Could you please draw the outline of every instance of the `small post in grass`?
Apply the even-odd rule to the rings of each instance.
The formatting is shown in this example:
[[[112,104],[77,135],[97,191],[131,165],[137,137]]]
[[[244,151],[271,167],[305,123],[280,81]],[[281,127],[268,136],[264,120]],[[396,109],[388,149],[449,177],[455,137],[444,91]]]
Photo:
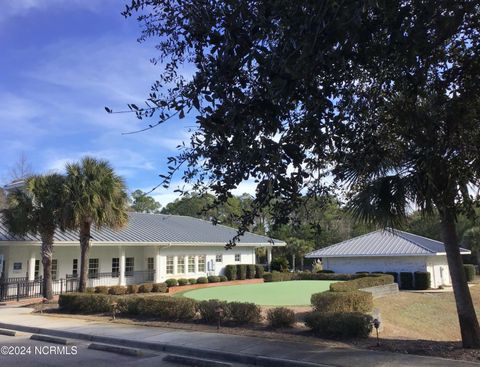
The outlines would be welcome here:
[[[379,309],[375,308],[373,312],[373,316],[374,318],[372,322],[374,327],[376,330],[376,339],[377,341],[376,346],[378,347],[380,346],[379,337],[379,330],[381,323],[380,313]]]
[[[111,303],[112,311],[112,321],[115,321],[116,317],[116,315],[118,308],[118,304],[117,302],[113,302]]]
[[[215,312],[217,319],[217,330],[219,330],[221,325],[221,320],[224,314],[224,311],[222,307],[218,305],[218,306],[215,307]]]

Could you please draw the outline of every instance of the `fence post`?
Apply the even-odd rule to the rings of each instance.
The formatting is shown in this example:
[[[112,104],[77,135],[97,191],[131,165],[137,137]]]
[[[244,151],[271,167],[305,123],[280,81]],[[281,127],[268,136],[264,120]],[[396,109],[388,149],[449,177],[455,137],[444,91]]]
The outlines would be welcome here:
[[[60,289],[60,294],[64,293],[63,292],[63,279],[60,279],[61,286]]]
[[[18,303],[20,299],[20,282],[17,282],[17,288],[16,299]]]

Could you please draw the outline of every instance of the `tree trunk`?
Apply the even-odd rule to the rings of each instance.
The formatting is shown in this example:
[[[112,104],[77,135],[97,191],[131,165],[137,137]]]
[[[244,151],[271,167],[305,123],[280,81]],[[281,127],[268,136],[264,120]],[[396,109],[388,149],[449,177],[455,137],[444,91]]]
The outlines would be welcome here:
[[[81,250],[80,269],[79,292],[86,292],[86,286],[88,278],[88,267],[89,259],[90,241],[90,237],[91,223],[85,221],[80,227],[80,244]]]
[[[301,271],[304,271],[304,255],[300,257]]]
[[[43,268],[43,297],[49,300],[53,299],[52,280],[52,268],[53,246],[53,233],[46,233],[41,235],[42,242],[41,249],[41,253]]]
[[[445,209],[442,215],[442,226],[443,236],[451,278],[455,298],[461,333],[463,346],[465,348],[480,348],[480,328],[473,304],[466,277],[463,267],[463,263],[459,248],[459,244],[456,232],[456,227],[455,216],[451,210]]]

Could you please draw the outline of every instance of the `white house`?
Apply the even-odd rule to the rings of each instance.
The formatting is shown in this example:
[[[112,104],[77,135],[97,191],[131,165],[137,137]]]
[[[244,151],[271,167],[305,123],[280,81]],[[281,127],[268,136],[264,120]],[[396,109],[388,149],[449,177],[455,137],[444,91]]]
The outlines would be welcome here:
[[[431,274],[431,287],[437,287],[451,284],[449,271],[444,244],[438,241],[398,230],[379,230],[320,249],[307,254],[306,258],[322,259],[323,269],[332,270],[338,273],[352,273],[364,271],[369,272],[404,272],[427,271]],[[470,254],[470,251],[462,248],[461,254]]]
[[[271,260],[271,246],[284,246],[286,243],[251,233],[246,233],[240,238],[240,242],[231,250],[225,250],[225,244],[236,235],[236,230],[222,225],[214,225],[210,222],[186,216],[134,213],[129,213],[128,225],[121,230],[101,229],[92,231],[92,246],[89,256],[89,286],[104,285],[125,285],[146,282],[161,282],[169,278],[196,278],[201,276],[222,274],[227,264],[255,264],[255,248],[267,247],[268,260]],[[40,239],[38,235],[29,235],[22,237],[14,236],[8,232],[0,219],[0,262],[3,257],[3,279],[22,278],[34,280],[42,275],[42,267],[40,249]],[[54,279],[78,278],[80,268],[80,255],[79,236],[77,232],[69,231],[65,232],[57,231],[54,240],[54,251],[52,269]]]

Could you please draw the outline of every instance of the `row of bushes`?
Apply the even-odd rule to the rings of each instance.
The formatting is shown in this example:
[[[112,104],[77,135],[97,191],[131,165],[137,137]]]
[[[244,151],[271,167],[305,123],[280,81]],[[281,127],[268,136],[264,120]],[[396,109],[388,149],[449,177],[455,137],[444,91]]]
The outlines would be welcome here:
[[[227,265],[225,268],[225,275],[229,281],[239,280],[251,279],[258,278],[262,278],[264,273],[264,269],[262,265],[244,264],[238,264],[234,265]]]
[[[166,283],[168,287],[179,286],[191,285],[198,284],[204,284],[211,283],[224,282],[228,280],[227,277],[223,276],[224,275],[217,276],[211,275],[213,276],[194,278],[187,279],[185,278],[174,279],[176,278],[167,279],[165,282]]]
[[[215,300],[202,301],[198,302],[192,299],[163,296],[140,297],[142,296],[127,297],[115,296],[98,293],[94,294],[84,293],[69,293],[60,295],[59,300],[59,308],[65,312],[86,314],[105,313],[110,313],[115,302],[117,312],[123,315],[148,317],[164,321],[191,321],[197,318],[206,323],[216,324],[219,320],[223,323],[227,322],[239,325],[255,323],[262,321],[262,316],[260,307],[252,303],[232,302],[227,302]],[[291,327],[295,322],[295,313],[288,308],[280,307],[268,310],[267,319],[269,325],[276,328],[281,327]]]
[[[311,272],[301,272],[295,273],[272,271],[273,272],[268,272],[263,275],[264,281],[267,282],[290,281],[291,280],[332,280],[345,281],[357,279],[367,277],[378,277],[384,274],[377,274],[361,273],[353,274],[335,273],[331,271],[323,271],[315,273]]]
[[[168,287],[166,283],[153,283],[155,284],[148,283],[138,285],[118,286],[98,286],[90,288],[87,288],[87,293],[107,294],[112,295],[120,295],[142,293],[152,293],[150,292],[159,293],[165,293],[168,291]]]
[[[350,280],[347,281],[334,283],[330,284],[330,291],[335,292],[348,292],[355,291],[359,289],[377,286],[391,284],[394,282],[394,276],[387,274],[371,274],[371,275]]]

